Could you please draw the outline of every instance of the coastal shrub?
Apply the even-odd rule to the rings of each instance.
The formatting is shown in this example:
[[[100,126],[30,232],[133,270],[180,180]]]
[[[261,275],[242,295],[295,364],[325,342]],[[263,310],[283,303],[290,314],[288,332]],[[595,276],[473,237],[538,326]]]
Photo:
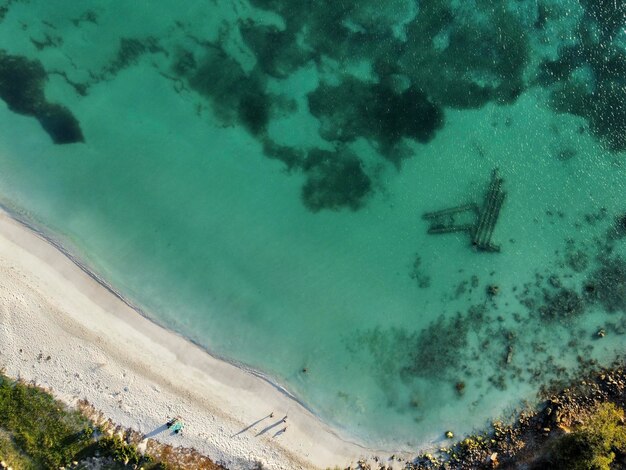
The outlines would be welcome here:
[[[5,462],[10,467],[14,470],[29,470],[36,467],[35,466],[31,459],[19,450],[7,432],[0,430],[0,460]]]
[[[214,469],[225,469],[191,449],[178,448],[174,450],[171,446],[161,446],[170,449],[169,456],[163,451],[158,452],[159,445],[148,455],[141,455],[136,446],[128,444],[118,437],[103,436],[101,432],[96,433],[95,424],[76,410],[70,409],[42,389],[19,381],[13,381],[4,376],[0,369],[0,460],[15,470],[57,469],[63,466],[67,467],[72,461],[82,462],[97,455],[102,467],[112,469],[137,467],[141,466],[145,470],[164,470],[168,468],[180,468],[177,461],[181,457],[191,465],[183,468]]]
[[[116,436],[108,436],[101,438],[98,442],[98,446],[101,452],[112,457],[116,461],[128,465],[135,465],[140,463],[146,459],[138,452],[137,448],[133,445],[125,443],[123,440]]]
[[[557,439],[550,450],[549,455],[533,468],[535,469],[546,468],[576,470],[609,470],[611,465],[615,458],[617,453],[626,453],[626,426],[624,426],[624,412],[611,403],[603,403],[597,407],[586,423],[574,429],[574,431]]]
[[[61,403],[45,392],[35,387],[19,382],[12,383],[4,377],[0,376],[0,428],[4,430],[18,451],[27,455],[31,458],[36,467],[43,468],[56,468],[67,464],[73,460],[75,455],[90,443],[90,437],[83,430],[90,425],[89,421],[78,412],[69,410]]]

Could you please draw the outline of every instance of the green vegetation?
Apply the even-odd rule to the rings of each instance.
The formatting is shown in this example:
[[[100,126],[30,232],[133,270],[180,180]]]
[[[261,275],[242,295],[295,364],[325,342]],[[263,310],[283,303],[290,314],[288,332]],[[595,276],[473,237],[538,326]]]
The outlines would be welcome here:
[[[609,470],[611,464],[615,458],[617,453],[626,453],[626,426],[624,426],[624,412],[611,403],[603,403],[597,407],[586,423],[575,428],[572,432],[561,437],[556,440],[550,451],[548,459],[553,468],[575,470]]]
[[[104,454],[113,456],[114,460],[120,462],[127,464],[139,464],[146,460],[138,451],[136,447],[126,443],[118,437],[103,437],[98,442],[98,446]]]
[[[3,446],[11,449],[13,457],[20,463],[14,467],[35,468],[57,468],[71,462],[76,454],[91,443],[90,423],[77,412],[67,410],[50,395],[36,388],[18,382],[14,384],[0,375],[0,426],[5,432]],[[27,456],[19,458],[20,454]]]
[[[118,437],[97,437],[99,433],[93,424],[78,411],[70,409],[39,388],[18,381],[14,382],[0,374],[0,459],[15,470],[29,470],[58,468],[94,455],[117,462],[122,469],[124,465],[141,464],[146,469],[166,468],[162,464],[152,463],[150,458],[140,454],[135,446],[126,443]]]
[[[3,431],[0,431],[0,459],[15,470],[22,470],[36,468],[32,460],[27,456],[22,453],[12,440],[9,434]]]

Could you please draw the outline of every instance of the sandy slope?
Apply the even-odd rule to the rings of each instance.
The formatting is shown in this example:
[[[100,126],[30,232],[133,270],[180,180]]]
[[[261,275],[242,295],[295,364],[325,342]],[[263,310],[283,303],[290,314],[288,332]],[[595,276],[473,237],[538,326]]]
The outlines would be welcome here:
[[[183,436],[173,436],[161,430],[155,437],[164,442],[196,448],[218,462],[223,462],[231,468],[246,468],[257,459],[270,468],[310,468],[349,464],[370,451],[341,439],[313,415],[287,395],[260,377],[211,356],[179,336],[156,325],[139,314],[82,269],[52,244],[15,220],[5,212],[0,212],[0,364],[10,376],[20,377],[49,388],[60,398],[71,403],[83,397],[115,422],[149,435],[162,426],[168,416],[182,415],[187,425]],[[287,432],[275,434],[285,426],[279,420],[287,414]],[[257,437],[263,429],[276,424]]]

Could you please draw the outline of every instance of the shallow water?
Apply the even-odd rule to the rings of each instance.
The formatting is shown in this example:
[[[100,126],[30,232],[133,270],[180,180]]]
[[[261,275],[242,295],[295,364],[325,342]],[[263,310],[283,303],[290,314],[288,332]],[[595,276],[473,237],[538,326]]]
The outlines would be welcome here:
[[[612,2],[514,2],[498,7],[446,0],[371,2],[322,2],[255,0],[251,2],[161,1],[158,8],[143,2],[87,1],[62,9],[34,0],[5,2],[0,29],[0,98],[0,185],[3,202],[56,235],[107,280],[158,320],[225,358],[257,368],[285,386],[323,418],[371,445],[408,449],[440,438],[447,428],[461,435],[534,399],[540,388],[594,364],[607,365],[623,350],[626,327],[626,265],[624,261],[624,216],[626,127],[626,56],[624,31],[626,8]],[[430,235],[422,213],[470,203],[482,208],[492,172],[497,167],[506,196],[492,234],[497,253],[473,249],[470,232]],[[455,223],[477,224],[477,216],[467,211]],[[48,103],[31,99],[42,86]]]

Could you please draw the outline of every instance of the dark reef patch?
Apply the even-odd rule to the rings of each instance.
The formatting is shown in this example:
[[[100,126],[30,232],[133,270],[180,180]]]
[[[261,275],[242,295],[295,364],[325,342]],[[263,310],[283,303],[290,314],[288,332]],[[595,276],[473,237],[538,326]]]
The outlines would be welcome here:
[[[559,323],[570,328],[576,320],[587,312],[588,302],[587,293],[584,287],[580,288],[578,284],[573,282],[573,276],[568,270],[578,273],[584,272],[588,266],[588,255],[580,248],[576,246],[572,240],[567,240],[564,257],[558,264],[564,272],[557,274],[552,271],[535,273],[535,283],[525,283],[522,290],[515,296],[521,305],[527,308],[530,315],[542,323],[544,327]]]
[[[269,158],[276,159],[284,163],[289,171],[300,168],[306,155],[306,152],[297,148],[278,144],[267,137],[263,139],[263,153]]]
[[[463,364],[471,353],[468,350],[468,333],[479,331],[486,319],[484,306],[474,306],[464,315],[459,314],[449,317],[441,316],[419,332],[413,332],[397,328],[384,329],[378,328],[360,334],[358,344],[364,345],[376,363],[383,366],[387,374],[398,374],[408,385],[415,377],[457,383],[460,377],[464,377]]]
[[[238,103],[237,114],[239,122],[253,135],[259,135],[265,132],[269,122],[270,114],[271,101],[268,95],[260,93],[253,93],[247,92],[242,94]]]
[[[323,2],[314,6],[307,0],[274,1],[252,0],[252,4],[260,8],[273,11],[282,17],[286,25],[286,36],[279,41],[286,42],[288,37],[295,38],[297,34],[301,35],[305,48],[299,47],[302,58],[312,57],[319,61],[323,55],[339,59],[348,57],[348,51],[353,52],[359,45],[353,33],[346,27],[345,22],[351,10],[356,7],[349,2]],[[270,58],[265,56],[268,66],[261,66],[269,70],[273,70],[272,64],[276,59],[281,62],[292,53],[285,54],[290,48],[282,48],[276,58]],[[257,40],[266,40],[270,37],[261,38],[257,36]]]
[[[183,77],[187,77],[194,72],[194,70],[198,67],[198,63],[193,53],[189,51],[182,48],[177,48],[173,55],[173,59],[171,67],[172,71],[178,76]]]
[[[250,0],[251,6],[274,13],[282,19],[267,25],[264,15],[237,21],[235,35],[225,30],[213,44],[189,35],[195,45],[175,51],[171,66],[177,91],[189,87],[208,99],[222,125],[242,125],[260,142],[267,157],[283,161],[289,170],[303,171],[308,177],[302,192],[303,203],[312,211],[345,207],[355,210],[362,208],[365,195],[371,192],[372,183],[356,156],[344,157],[345,150],[330,152],[285,146],[268,133],[270,121],[280,107],[280,97],[272,94],[282,81],[304,66],[317,67],[321,84],[307,96],[310,113],[321,122],[320,136],[335,147],[346,147],[360,139],[367,140],[380,155],[399,169],[403,160],[414,153],[407,140],[427,144],[444,125],[444,108],[478,108],[489,102],[513,103],[526,87],[524,76],[529,60],[529,40],[521,21],[529,19],[494,2],[477,1],[469,11],[464,5],[446,0],[423,0],[417,9],[414,0],[340,2],[300,0]],[[118,63],[124,66],[146,51],[146,43],[126,42]],[[357,78],[351,74],[370,67],[369,78]],[[231,54],[232,40],[240,42],[238,52]],[[248,63],[249,52],[255,59]]]
[[[626,261],[617,256],[612,258],[600,257],[600,267],[591,274],[587,280],[585,286],[585,292],[588,299],[592,301],[597,302],[608,312],[621,312],[626,313]]]
[[[37,50],[42,50],[49,47],[56,48],[61,47],[63,43],[63,39],[61,36],[55,35],[54,36],[44,32],[44,37],[41,39],[36,39],[30,36],[30,40]]]
[[[377,328],[358,334],[356,343],[368,353],[378,376],[382,377],[381,386],[386,393],[392,393],[388,384],[400,378],[403,384],[410,389],[423,380],[447,383],[460,400],[469,389],[486,387],[503,390],[515,383],[541,383],[544,374],[564,374],[565,370],[547,351],[546,344],[535,338],[527,338],[516,330],[505,327],[501,316],[495,318],[489,314],[497,305],[477,304],[470,307],[465,313],[448,316],[443,315],[419,332],[396,328]],[[535,361],[528,363],[518,351],[532,350]],[[463,394],[458,391],[459,383],[463,383]],[[524,327],[530,327],[527,318]],[[347,347],[354,352],[354,346]]]
[[[583,0],[582,4],[585,9],[585,14],[578,26],[577,35],[579,40],[576,44],[562,47],[556,60],[546,60],[541,65],[538,83],[551,90],[551,105],[554,111],[573,114],[584,118],[588,121],[591,132],[611,151],[626,151],[626,51],[616,38],[620,27],[626,24],[626,4],[609,0]]]
[[[594,22],[596,26],[601,33],[604,39],[612,40],[619,31],[626,23],[626,5],[623,1],[609,0],[579,0],[586,12],[586,17]]]
[[[346,208],[355,211],[364,206],[367,196],[374,190],[370,177],[365,173],[361,161],[355,154],[344,148],[332,151],[317,149],[313,149],[307,152],[296,148],[280,145],[266,137],[263,141],[263,149],[266,156],[280,160],[286,165],[288,170],[301,170],[307,177],[306,181],[302,188],[301,194],[302,200],[306,208],[315,213],[321,210],[338,210]]]
[[[257,136],[265,135],[270,116],[272,101],[271,96],[265,92],[265,82],[262,75],[255,69],[247,74],[239,63],[218,46],[208,46],[205,50],[205,54],[201,59],[197,59],[191,52],[181,49],[174,56],[172,64],[172,71],[186,80],[189,86],[212,103],[216,117],[225,125],[239,124],[246,128],[252,135]]]
[[[57,104],[48,104],[40,108],[37,118],[43,128],[52,137],[54,144],[66,144],[78,142],[83,142],[84,138],[78,121],[72,113],[64,106]]]
[[[285,78],[291,73],[308,62],[314,56],[311,52],[298,47],[296,31],[290,29],[280,30],[274,26],[258,25],[250,21],[240,23],[239,28],[244,42],[252,51],[256,58],[258,66],[262,72],[276,78]]]
[[[266,77],[258,67],[246,72],[238,62],[218,46],[208,46],[202,59],[196,59],[194,55],[184,50],[179,50],[174,59],[171,70],[183,78],[191,88],[210,101],[216,117],[225,125],[240,124],[260,141],[266,156],[283,162],[289,170],[298,170],[303,172],[307,178],[301,193],[302,200],[306,208],[314,213],[324,209],[337,210],[344,208],[357,210],[363,206],[366,197],[372,190],[372,182],[364,170],[359,158],[347,149],[343,148],[333,151],[314,149],[307,151],[277,143],[268,136],[267,129],[272,111],[280,99],[266,91]]]
[[[148,37],[143,39],[133,38],[121,38],[115,58],[106,69],[107,72],[113,75],[126,68],[137,63],[140,57],[146,54],[164,53],[165,51],[159,44],[158,40],[153,37]]]
[[[423,270],[421,266],[422,262],[421,256],[416,253],[415,258],[410,270],[409,275],[411,279],[415,280],[419,288],[424,289],[430,287],[431,283],[431,278]]]
[[[351,142],[361,136],[370,139],[378,144],[378,150],[387,157],[396,160],[397,153],[392,150],[404,137],[424,143],[430,141],[443,124],[443,111],[432,103],[424,93],[413,87],[407,89],[399,93],[385,84],[371,84],[348,76],[338,86],[323,84],[307,96],[311,113],[322,121],[321,134],[328,141]]]
[[[450,318],[440,317],[426,328],[413,337],[414,341],[413,347],[406,350],[407,356],[405,364],[401,369],[401,374],[406,378],[413,376],[428,378],[447,377],[450,372],[454,375],[463,359],[463,351],[467,348],[468,342],[467,337],[470,325],[467,318],[460,315]]]
[[[543,321],[557,321],[566,322],[571,319],[580,315],[584,312],[585,308],[584,300],[574,289],[560,288],[555,293],[545,292],[544,297],[544,304],[539,307],[538,311]]]
[[[613,226],[608,230],[607,237],[611,240],[618,240],[623,239],[626,235],[626,213],[620,215],[616,217]]]
[[[502,7],[493,6],[483,7],[475,17],[462,16],[462,22],[449,3],[441,0],[428,0],[420,3],[420,12],[415,20],[408,27],[406,45],[399,59],[400,69],[421,89],[427,90],[430,96],[437,104],[457,108],[478,108],[492,100],[502,103],[513,103],[525,88],[523,74],[529,61],[529,48],[527,36],[518,19]],[[394,60],[389,56],[384,61]],[[482,13],[487,19],[481,18]]]
[[[620,216],[612,220],[604,207],[596,212],[582,215],[586,219],[593,218],[593,224],[610,225],[610,229],[602,233],[590,242],[577,242],[573,239],[565,239],[565,250],[557,250],[555,262],[523,285],[500,286],[497,296],[488,291],[493,284],[487,284],[488,294],[481,300],[471,296],[472,290],[481,286],[477,275],[449,287],[457,292],[450,297],[473,305],[465,311],[444,313],[421,330],[380,327],[357,333],[354,344],[346,347],[356,354],[367,354],[359,359],[371,365],[383,391],[389,397],[390,407],[398,407],[399,411],[412,413],[417,421],[423,412],[418,408],[423,381],[437,382],[449,387],[461,401],[493,389],[503,390],[519,384],[532,384],[545,389],[546,384],[561,385],[580,372],[571,363],[575,360],[582,371],[597,366],[596,343],[606,336],[626,335],[626,278],[626,261],[613,252],[621,240],[612,233],[622,222]],[[421,260],[418,255],[413,266],[416,276],[420,274]],[[506,294],[510,288],[519,303],[515,305]],[[527,312],[520,312],[518,307],[525,307]],[[402,399],[409,396],[409,405]]]
[[[47,79],[47,75],[43,67],[39,61],[31,61],[23,57],[10,55],[0,52],[0,96],[7,104],[10,109],[17,113],[31,115],[36,115],[40,107],[45,103],[44,88]]]
[[[72,24],[76,27],[80,27],[82,23],[90,23],[98,26],[98,19],[99,15],[95,10],[89,9],[85,11],[79,16],[71,19]]]
[[[240,27],[245,41],[255,54],[262,70],[270,75],[280,77],[311,59],[320,64],[325,57],[341,62],[357,62],[362,59],[372,62],[381,82],[390,74],[398,74],[408,78],[415,88],[426,93],[439,105],[463,108],[479,107],[492,100],[502,103],[512,103],[525,88],[523,74],[529,61],[529,45],[526,33],[518,18],[501,6],[478,2],[476,15],[468,15],[466,10],[457,11],[458,7],[445,0],[427,0],[420,2],[418,15],[405,27],[406,38],[400,38],[393,29],[408,16],[412,6],[409,0],[395,0],[382,4],[366,0],[359,2],[325,2],[316,8],[304,1],[291,2],[282,0],[263,1],[255,0],[252,5],[278,13],[286,23],[284,30],[247,23]],[[272,51],[268,56],[268,45]]]
[[[16,113],[35,117],[50,136],[55,144],[63,144],[83,142],[84,138],[79,123],[72,113],[65,107],[59,104],[48,102],[45,97],[44,90],[47,74],[39,61],[33,61],[21,56],[8,55],[0,50],[0,96],[7,104],[10,110]]]
[[[335,210],[346,207],[356,211],[362,206],[365,198],[372,189],[370,178],[364,172],[360,161],[354,154],[346,150],[332,152],[324,150],[315,149],[310,151],[303,165],[303,169],[307,176],[307,180],[302,189],[302,199],[306,207],[314,212],[324,209]]]

